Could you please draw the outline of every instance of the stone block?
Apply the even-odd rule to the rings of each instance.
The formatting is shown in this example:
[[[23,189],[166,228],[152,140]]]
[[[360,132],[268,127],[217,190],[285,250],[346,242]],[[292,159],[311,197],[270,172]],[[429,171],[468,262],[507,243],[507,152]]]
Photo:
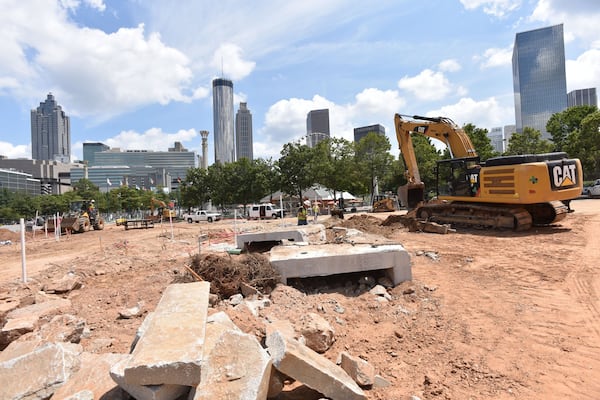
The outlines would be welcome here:
[[[279,331],[267,336],[266,343],[275,368],[281,372],[301,382],[305,385],[323,394],[333,400],[365,400],[366,396],[362,390],[348,375],[345,371],[331,361],[296,341],[287,339]]]
[[[260,345],[256,337],[234,330],[229,330],[222,334],[206,358],[202,371],[202,379],[190,399],[197,400],[229,399],[244,400],[266,400],[269,387],[269,381],[271,374],[271,360],[269,355]]]
[[[14,399],[29,400],[49,398],[59,386],[66,382],[73,373],[79,368],[80,362],[79,357],[83,349],[79,344],[65,343],[48,343],[29,351],[25,346],[21,348],[25,352],[12,358],[0,362],[0,399]]]
[[[249,243],[264,242],[280,242],[284,243],[288,242],[292,242],[296,243],[301,242],[309,242],[311,237],[318,235],[319,239],[324,240],[325,236],[324,226],[320,224],[310,225],[300,227],[290,227],[258,232],[253,232],[238,234],[236,238],[236,244],[238,249],[244,249]]]
[[[356,383],[362,387],[367,386],[373,386],[375,379],[375,368],[366,361],[358,357],[354,357],[346,352],[341,352],[341,367]]]
[[[122,391],[113,380],[110,375],[110,370],[113,365],[126,359],[129,356],[122,354],[109,353],[101,354],[83,353],[80,359],[81,365],[78,371],[69,378],[67,382],[63,385],[54,393],[53,398],[58,399],[63,399],[67,398],[78,399],[90,398],[91,393],[91,399],[100,399],[104,400],[111,397],[116,399],[118,395],[123,395]]]

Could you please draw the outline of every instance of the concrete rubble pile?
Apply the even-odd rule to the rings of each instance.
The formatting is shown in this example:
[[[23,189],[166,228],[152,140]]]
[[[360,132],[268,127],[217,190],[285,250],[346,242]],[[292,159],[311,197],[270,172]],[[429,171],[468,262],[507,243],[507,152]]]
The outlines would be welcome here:
[[[0,399],[94,399],[111,400],[132,398],[157,400],[180,399],[196,400],[213,399],[278,399],[283,394],[286,382],[299,382],[330,399],[367,399],[364,390],[389,385],[367,362],[346,352],[340,354],[337,364],[322,355],[334,342],[333,331],[319,315],[307,315],[302,322],[302,333],[297,335],[290,321],[265,321],[266,340],[263,347],[256,337],[240,330],[224,312],[215,312],[209,316],[209,282],[195,282],[168,286],[154,311],[147,314],[134,338],[130,354],[96,354],[84,352],[79,342],[85,322],[75,320],[62,313],[70,305],[65,301],[52,300],[20,307],[15,303],[0,309],[0,344]],[[241,303],[243,312],[252,313],[253,302]],[[41,316],[54,322],[40,326]]]

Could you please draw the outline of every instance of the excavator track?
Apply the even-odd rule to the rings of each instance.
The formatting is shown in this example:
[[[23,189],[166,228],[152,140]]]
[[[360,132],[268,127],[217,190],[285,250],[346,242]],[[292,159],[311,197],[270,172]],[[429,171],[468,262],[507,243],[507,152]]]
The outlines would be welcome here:
[[[562,220],[568,215],[568,208],[562,201],[553,201],[551,202],[524,206],[530,214],[531,214],[534,226],[543,226],[552,224]]]
[[[532,216],[528,210],[522,207],[485,205],[456,202],[449,203],[427,204],[420,206],[416,211],[416,218],[443,224],[451,224],[483,228],[498,228],[511,229],[515,231],[525,231],[531,228],[533,224]]]

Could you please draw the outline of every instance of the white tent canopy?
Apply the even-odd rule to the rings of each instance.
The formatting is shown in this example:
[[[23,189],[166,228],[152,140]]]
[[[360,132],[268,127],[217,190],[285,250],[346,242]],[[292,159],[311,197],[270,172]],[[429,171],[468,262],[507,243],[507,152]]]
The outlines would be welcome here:
[[[330,189],[319,186],[315,186],[310,188],[309,188],[302,191],[302,195],[312,201],[318,201],[323,202],[332,201],[336,201],[342,198],[345,200],[356,200],[355,196],[348,192],[336,192],[334,197],[334,191]],[[264,197],[260,202],[267,202],[271,201],[275,202],[279,201],[282,196],[284,201],[294,199],[299,201],[296,196],[291,196],[280,191],[277,191],[271,195]]]

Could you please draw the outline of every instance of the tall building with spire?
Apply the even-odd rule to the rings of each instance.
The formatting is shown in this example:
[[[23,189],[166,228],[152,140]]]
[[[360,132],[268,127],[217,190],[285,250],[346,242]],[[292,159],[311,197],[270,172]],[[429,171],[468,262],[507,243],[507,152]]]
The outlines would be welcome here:
[[[252,116],[251,112],[248,110],[246,102],[240,102],[240,106],[236,115],[236,121],[235,125],[236,129],[236,159],[238,160],[242,158],[253,159],[253,139]]]
[[[71,149],[70,119],[65,113],[62,108],[56,101],[52,93],[48,93],[46,101],[40,103],[39,107],[31,111],[31,129],[32,159],[37,160],[48,160],[64,162],[70,162]]]
[[[215,157],[215,162],[225,163],[235,161],[234,130],[233,84],[233,82],[229,80],[221,78],[213,79],[213,113],[214,135]]]
[[[546,125],[552,114],[564,111],[567,107],[564,37],[562,24],[515,34],[516,35],[512,57],[514,94],[515,98],[516,132],[522,133],[524,127],[530,127],[540,131],[543,138],[547,139],[551,137],[546,130]]]

